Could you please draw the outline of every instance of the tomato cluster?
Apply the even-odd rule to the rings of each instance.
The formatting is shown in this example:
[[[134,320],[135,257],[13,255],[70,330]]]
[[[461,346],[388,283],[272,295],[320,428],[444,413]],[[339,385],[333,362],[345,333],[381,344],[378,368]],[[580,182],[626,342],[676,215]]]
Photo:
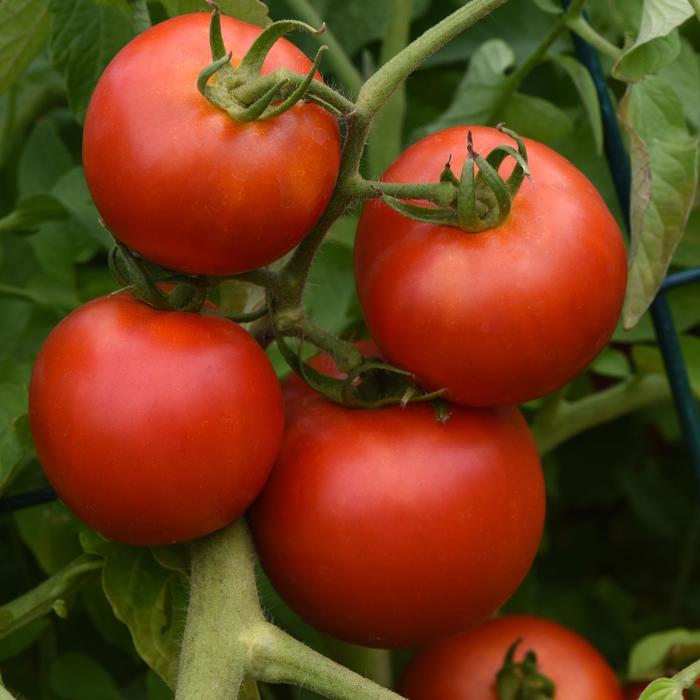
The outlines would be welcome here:
[[[357,287],[369,330],[378,346],[368,351],[409,372],[425,390],[445,389],[449,416],[439,421],[430,403],[359,409],[331,402],[293,377],[282,392],[266,355],[247,331],[208,308],[199,313],[153,309],[125,294],[98,299],[76,310],[53,331],[38,357],[32,380],[30,417],[38,455],[59,495],[81,519],[112,539],[142,546],[196,539],[239,518],[251,506],[251,526],[263,566],[287,603],[317,627],[350,642],[383,647],[417,646],[472,628],[492,615],[520,585],[536,554],[543,528],[546,494],[537,449],[516,404],[559,388],[581,371],[608,341],[619,315],[626,282],[626,254],[617,226],[595,189],[570,163],[540,143],[524,140],[534,181],[524,183],[504,221],[479,233],[411,219],[378,200],[366,204],[358,228],[355,256]],[[115,238],[146,259],[184,274],[230,275],[271,263],[296,245],[317,222],[332,195],[341,160],[337,119],[318,105],[302,102],[270,120],[239,123],[196,91],[197,74],[208,61],[208,15],[196,14],[170,19],[141,34],[118,54],[101,78],[87,113],[84,140],[85,174],[96,205]],[[529,618],[502,618],[436,647],[410,670],[404,685],[410,698],[447,697],[484,699],[506,648],[518,635],[535,648],[566,700],[619,698],[619,687],[604,663],[585,643],[559,627]],[[384,176],[385,183],[437,182],[446,161],[461,170],[470,131],[474,151],[493,149],[506,138],[496,128],[458,127],[429,136],[404,152]],[[262,76],[280,67],[307,74],[312,64],[292,45],[280,38],[263,63]],[[223,17],[223,37],[236,66],[262,30]],[[570,690],[571,664],[595,667],[590,680]],[[327,356],[311,363],[327,376],[342,376]],[[504,161],[499,167],[505,179],[513,166]]]

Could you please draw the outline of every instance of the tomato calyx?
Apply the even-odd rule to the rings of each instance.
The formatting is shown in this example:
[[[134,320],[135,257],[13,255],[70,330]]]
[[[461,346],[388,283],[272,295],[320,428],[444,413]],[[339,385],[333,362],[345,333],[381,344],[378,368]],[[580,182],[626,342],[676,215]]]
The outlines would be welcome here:
[[[515,662],[515,655],[517,648],[522,643],[522,638],[518,638],[509,648],[505,656],[503,665],[496,675],[496,684],[497,696],[499,700],[546,700],[555,697],[555,685],[550,679],[539,671],[536,653],[532,650],[528,650],[522,662]]]
[[[141,301],[158,310],[197,312],[201,311],[207,299],[209,285],[206,278],[185,275],[160,268],[138,256],[120,242],[115,241],[115,246],[111,249],[108,259],[109,267],[113,277],[121,287],[120,291],[127,291]],[[169,283],[168,287],[164,287],[162,283]]]
[[[505,220],[511,211],[513,201],[525,177],[531,178],[526,147],[523,141],[517,133],[500,124],[496,127],[516,142],[517,150],[508,144],[496,146],[484,157],[474,149],[471,130],[468,134],[467,150],[468,156],[465,161],[459,178],[453,173],[449,159],[440,175],[440,183],[452,185],[454,192],[452,200],[447,206],[426,206],[403,200],[388,194],[381,196],[384,202],[400,214],[416,221],[459,228],[470,233],[478,233],[497,226]],[[508,156],[515,160],[515,166],[507,179],[502,178],[497,170]]]
[[[305,320],[294,328],[279,323],[280,315],[271,313],[273,335],[282,356],[293,371],[313,390],[335,403],[351,408],[378,408],[391,405],[405,406],[409,403],[434,401],[444,393],[444,389],[432,392],[426,392],[415,384],[410,373],[395,367],[376,357],[365,357],[354,344],[327,334]],[[307,341],[331,355],[339,370],[346,375],[342,378],[335,378],[322,373],[303,360],[304,350]],[[436,420],[444,423],[449,417],[449,409],[436,406]],[[298,349],[293,349],[287,342],[288,336],[296,336],[299,341]]]
[[[198,91],[211,103],[224,111],[236,122],[249,122],[271,119],[284,113],[303,100],[315,102],[338,117],[353,109],[353,105],[338,93],[314,79],[326,46],[320,47],[309,70],[305,76],[286,69],[279,69],[265,76],[261,75],[263,63],[276,41],[291,31],[301,31],[316,35],[325,31],[325,23],[317,29],[305,23],[294,20],[280,20],[265,28],[250,47],[236,68],[231,64],[232,52],[226,52],[221,29],[220,9],[214,2],[210,2],[213,8],[209,34],[212,62],[200,72],[197,82]]]

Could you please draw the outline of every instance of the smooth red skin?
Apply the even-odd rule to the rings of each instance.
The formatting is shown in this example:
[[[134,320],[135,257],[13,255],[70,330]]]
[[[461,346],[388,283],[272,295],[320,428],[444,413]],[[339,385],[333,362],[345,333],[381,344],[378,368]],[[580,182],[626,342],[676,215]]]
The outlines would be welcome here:
[[[507,405],[533,399],[561,387],[584,369],[610,339],[623,304],[627,274],[626,252],[618,226],[595,188],[571,163],[544,145],[525,138],[534,182],[525,181],[504,224],[476,235],[456,228],[419,223],[400,215],[378,200],[366,204],[359,222],[355,247],[355,271],[360,300],[370,332],[389,362],[413,372],[421,384],[430,389],[447,387],[449,399],[467,405]],[[389,182],[435,182],[450,155],[454,173],[460,173],[466,153],[467,133],[471,128],[476,149],[483,153],[510,140],[497,130],[485,127],[455,127],[424,138],[403,153],[382,178]]]
[[[284,419],[280,385],[264,352],[247,332],[227,319],[190,313],[156,311],[127,296],[101,297],[75,310],[53,330],[40,351],[33,372],[30,391],[30,421],[37,453],[46,473],[62,500],[79,518],[109,538],[130,544],[154,546],[198,538],[237,519],[259,493],[275,460],[281,440]]]
[[[295,611],[318,629],[349,642],[392,649],[424,643],[469,627],[488,617],[512,594],[529,569],[541,538],[545,507],[544,486],[539,458],[524,419],[516,408],[471,409],[455,406],[447,424],[438,424],[431,405],[417,404],[373,410],[345,409],[309,392],[294,391],[286,400],[287,424],[280,455],[263,492],[251,510],[251,524],[260,559],[275,588]]]
[[[196,89],[197,74],[211,61],[208,36],[209,14],[203,13],[174,17],[140,34],[117,54],[100,79],[91,100],[85,122],[83,152],[86,180],[98,209],[111,233],[129,246],[162,266],[193,273],[230,274],[262,266],[282,256],[300,241],[320,217],[331,196],[339,168],[340,144],[336,120],[319,106],[301,103],[280,117],[253,123],[235,123],[226,113],[210,104]],[[300,50],[282,38],[274,46],[263,64],[262,74],[284,67],[306,75],[312,64]],[[233,52],[233,64],[239,62],[262,29],[228,17],[221,18],[225,46]]]
[[[403,679],[400,692],[410,700],[498,700],[495,688],[496,673],[502,666],[506,652],[513,642],[522,637],[515,659],[521,661],[530,648],[536,652],[540,671],[551,679],[556,686],[555,700],[623,700],[622,690],[615,674],[601,654],[588,642],[577,634],[558,624],[541,618],[524,615],[511,615],[491,620],[468,632],[441,641],[415,658],[409,666]]]

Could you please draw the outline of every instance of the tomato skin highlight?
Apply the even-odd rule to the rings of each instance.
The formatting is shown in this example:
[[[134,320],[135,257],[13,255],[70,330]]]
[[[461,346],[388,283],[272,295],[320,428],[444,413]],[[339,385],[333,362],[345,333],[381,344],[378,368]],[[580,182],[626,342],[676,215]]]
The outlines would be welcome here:
[[[30,387],[30,421],[37,452],[46,474],[63,501],[79,518],[109,538],[130,544],[154,546],[195,539],[238,519],[263,487],[279,448],[284,420],[280,386],[266,355],[247,332],[227,319],[193,313],[156,311],[126,295],[99,298],[75,310],[50,333],[37,358]]]
[[[291,382],[290,393],[285,392],[287,424],[279,457],[268,482],[251,510],[251,526],[262,565],[279,593],[296,612],[320,630],[352,643],[389,648],[408,647],[460,631],[486,618],[513,593],[532,564],[542,533],[545,499],[540,460],[524,420],[516,408],[471,409],[455,406],[446,424],[437,423],[432,406],[424,404],[368,410],[349,409],[333,404]]]
[[[418,382],[430,390],[447,387],[449,400],[468,405],[505,405],[523,402],[556,390],[582,371],[607,343],[617,323],[625,294],[627,267],[625,248],[618,226],[595,187],[566,159],[540,143],[525,139],[534,183],[526,179],[514,200],[510,216],[499,226],[474,235],[456,228],[420,223],[402,216],[377,199],[366,204],[360,218],[355,247],[355,270],[360,301],[372,336],[389,362],[415,373]],[[451,155],[453,172],[460,173],[466,154],[467,132],[472,131],[476,150],[483,154],[510,139],[489,127],[454,127],[427,137],[407,149],[388,170],[383,179],[389,182],[434,182]],[[512,166],[505,162],[500,174],[507,175]]]
[[[411,662],[402,680],[400,692],[411,700],[498,700],[495,686],[496,674],[502,666],[509,646],[521,636],[522,641],[517,650],[514,660],[521,661],[528,650],[536,651],[540,671],[556,685],[555,700],[623,700],[622,690],[615,674],[601,654],[587,641],[572,631],[554,622],[529,615],[507,615],[487,622],[465,633],[443,640],[420,654]]]
[[[235,123],[226,113],[208,102],[196,89],[197,74],[211,61],[208,36],[209,14],[199,13],[174,17],[140,34],[119,52],[102,75],[92,97],[86,117],[83,144],[85,174],[91,194],[108,228],[117,238],[152,261],[169,268],[198,274],[232,274],[266,265],[291,250],[313,226],[330,200],[339,168],[340,150],[339,130],[335,118],[315,104],[299,104],[281,116],[261,122]],[[223,15],[220,20],[226,48],[233,51],[233,62],[236,66],[262,29]],[[263,75],[283,67],[306,75],[313,64],[291,42],[278,40],[263,64]]]

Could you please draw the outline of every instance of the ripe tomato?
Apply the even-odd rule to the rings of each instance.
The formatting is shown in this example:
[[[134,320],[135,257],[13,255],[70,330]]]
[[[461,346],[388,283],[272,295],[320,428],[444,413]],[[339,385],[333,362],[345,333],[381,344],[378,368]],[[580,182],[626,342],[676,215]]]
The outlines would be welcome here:
[[[401,216],[379,200],[366,204],[359,223],[355,249],[355,271],[360,299],[371,334],[389,362],[411,371],[427,389],[446,387],[451,400],[468,405],[504,405],[525,401],[553,391],[581,372],[609,340],[617,322],[625,292],[627,269],[625,249],[617,224],[594,187],[572,164],[542,144],[525,139],[534,182],[525,181],[515,197],[512,212],[502,225],[476,234],[449,227],[420,223]],[[485,152],[509,139],[495,129],[483,127],[454,127],[422,139],[402,154],[383,177],[388,182],[435,182],[450,155],[454,172],[459,173],[466,155],[467,132],[472,129],[476,151]]]
[[[264,352],[247,332],[227,319],[191,313],[156,311],[126,295],[99,298],[75,310],[51,332],[40,352],[34,368],[30,391],[30,420],[37,453],[47,475],[64,502],[81,519],[111,539],[137,545],[158,545],[193,539],[220,528],[238,518],[261,490],[276,457],[284,425],[280,385]]]
[[[332,193],[339,166],[339,133],[336,120],[319,106],[303,103],[282,115],[263,122],[235,123],[226,113],[209,103],[197,90],[197,74],[211,61],[208,37],[209,14],[203,13],[174,17],[140,34],[117,54],[98,82],[86,116],[83,146],[85,172],[90,191],[107,226],[120,240],[159,265],[191,273],[230,274],[256,268],[280,257],[298,243],[320,217]],[[262,29],[228,17],[220,18],[226,48],[233,51],[232,63],[237,64]],[[305,75],[313,64],[292,44],[280,38],[264,62],[262,74],[284,67]]]
[[[511,615],[491,620],[472,630],[439,642],[412,661],[402,681],[401,692],[411,700],[498,700],[495,687],[496,675],[502,666],[507,650],[519,638],[523,638],[514,658],[520,662],[528,650],[536,651],[540,672],[548,677],[556,686],[555,700],[622,700],[622,692],[616,676],[600,653],[583,638],[559,624],[537,617],[522,615]]]
[[[303,618],[325,632],[350,642],[381,647],[406,647],[459,631],[487,617],[512,594],[532,564],[542,533],[545,501],[542,473],[536,449],[523,418],[516,408],[472,409],[455,406],[446,424],[437,423],[432,406],[423,404],[368,410],[346,409],[292,383],[286,401],[287,425],[280,454],[267,485],[251,510],[252,529],[263,566],[279,593]],[[323,359],[315,365],[325,371]]]

